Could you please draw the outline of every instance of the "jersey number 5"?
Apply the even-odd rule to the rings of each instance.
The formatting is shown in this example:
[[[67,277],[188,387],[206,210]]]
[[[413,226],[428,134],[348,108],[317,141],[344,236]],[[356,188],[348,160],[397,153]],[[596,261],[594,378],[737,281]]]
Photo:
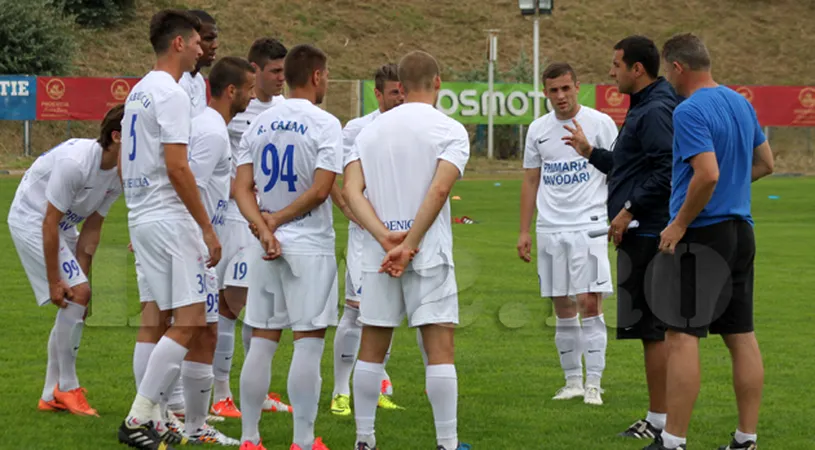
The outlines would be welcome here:
[[[137,142],[136,135],[135,126],[137,119],[137,114],[133,114],[131,123],[130,132],[130,136],[132,139],[132,147],[131,151],[128,155],[129,160],[132,161],[135,159],[136,153],[136,146]]]
[[[274,144],[270,143],[263,148],[261,159],[261,168],[264,175],[269,177],[269,180],[264,187],[264,192],[270,191],[279,180],[288,183],[288,192],[296,192],[296,182],[298,178],[294,171],[294,145],[288,145],[285,150],[281,161],[278,151]]]

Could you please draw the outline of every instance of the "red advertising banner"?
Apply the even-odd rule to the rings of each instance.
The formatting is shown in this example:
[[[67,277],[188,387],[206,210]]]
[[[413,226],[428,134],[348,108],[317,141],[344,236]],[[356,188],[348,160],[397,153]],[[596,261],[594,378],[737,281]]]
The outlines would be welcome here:
[[[815,127],[815,87],[803,86],[729,86],[744,96],[753,106],[756,111],[760,124],[765,126]]]
[[[595,108],[600,111],[609,115],[619,126],[623,123],[630,104],[630,99],[628,95],[620,93],[616,85],[596,85],[596,99]]]
[[[62,77],[37,77],[36,113],[38,120],[102,120],[106,112],[112,107],[125,101],[131,89],[139,80],[138,78],[94,78]]]

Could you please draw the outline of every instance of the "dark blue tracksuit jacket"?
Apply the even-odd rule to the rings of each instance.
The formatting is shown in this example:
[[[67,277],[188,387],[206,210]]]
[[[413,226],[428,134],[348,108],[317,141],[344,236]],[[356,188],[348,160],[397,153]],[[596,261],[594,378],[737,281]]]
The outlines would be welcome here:
[[[630,107],[612,151],[595,147],[588,161],[608,177],[608,200],[607,204],[609,220],[615,218],[627,201],[631,201],[631,212],[640,225],[638,229],[632,231],[637,234],[658,235],[666,227],[669,220],[669,202],[671,191],[673,126],[672,121],[673,112],[680,99],[665,78],[660,77],[654,82],[631,97]]]

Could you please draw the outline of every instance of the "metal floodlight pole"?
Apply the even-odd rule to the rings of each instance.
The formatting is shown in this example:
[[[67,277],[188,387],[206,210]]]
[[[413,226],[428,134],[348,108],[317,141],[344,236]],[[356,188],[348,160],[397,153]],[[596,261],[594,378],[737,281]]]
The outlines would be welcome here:
[[[488,159],[493,159],[494,155],[494,122],[495,108],[494,85],[494,78],[495,62],[497,58],[497,33],[499,30],[490,29],[492,30],[486,30],[489,34],[489,51],[488,58],[489,62],[488,75],[488,146]]]
[[[523,16],[533,15],[533,54],[534,76],[533,84],[534,88],[534,96],[533,100],[534,110],[534,118],[538,118],[540,114],[540,105],[541,99],[540,84],[540,15],[545,14],[549,15],[552,13],[554,0],[519,0],[519,5]]]

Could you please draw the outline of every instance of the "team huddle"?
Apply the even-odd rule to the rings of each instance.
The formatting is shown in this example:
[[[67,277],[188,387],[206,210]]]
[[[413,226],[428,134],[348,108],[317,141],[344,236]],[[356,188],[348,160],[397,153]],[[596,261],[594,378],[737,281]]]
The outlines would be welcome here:
[[[48,342],[48,364],[39,409],[95,416],[76,374],[76,359],[91,293],[88,278],[105,217],[120,195],[124,196],[142,314],[132,360],[137,393],[118,431],[119,442],[139,449],[169,449],[176,445],[217,444],[249,450],[264,449],[258,425],[263,412],[289,413],[293,420],[292,450],[319,450],[329,448],[315,433],[326,330],[335,326],[331,414],[356,417],[356,450],[376,450],[376,409],[401,409],[393,400],[393,386],[386,369],[394,333],[404,319],[417,330],[439,450],[470,450],[458,437],[458,385],[453,340],[459,316],[449,196],[470,158],[470,138],[464,126],[434,108],[442,84],[437,60],[418,50],[377,69],[374,78],[379,110],[343,125],[321,107],[329,83],[327,54],[312,45],[285,46],[275,38],[258,38],[244,57],[215,58],[219,33],[214,19],[204,11],[163,10],[151,18],[150,37],[156,64],[133,88],[125,103],[107,111],[98,139],[70,139],[40,156],[22,178],[9,214],[9,229],[39,305],[54,303],[59,309]],[[674,325],[648,303],[646,268],[660,251],[669,258],[682,240],[715,246],[715,233],[732,233],[749,244],[753,231],[731,221],[744,216],[728,211],[722,203],[689,214],[684,196],[675,199],[671,184],[684,184],[688,195],[701,193],[696,177],[724,145],[694,141],[687,129],[672,130],[671,121],[707,100],[694,92],[681,70],[704,70],[704,61],[677,50],[662,56],[676,65],[669,81],[657,76],[660,56],[649,39],[634,36],[617,44],[613,72],[621,91],[632,96],[631,108],[621,131],[607,114],[579,104],[577,74],[567,63],[549,64],[541,78],[554,110],[530,124],[524,156],[518,255],[531,262],[531,223],[537,209],[537,265],[541,296],[552,298],[557,319],[555,341],[566,382],[553,396],[557,401],[580,397],[588,405],[601,405],[608,338],[601,300],[614,292],[606,235],[621,251],[617,268],[629,276],[618,281],[618,338],[643,340],[650,402],[648,415],[621,434],[626,437],[654,439],[651,450],[686,448],[680,416],[667,401],[671,358],[662,342],[682,334],[703,337],[708,330]],[[752,332],[752,254],[733,256],[731,271],[749,278],[750,293],[743,292],[709,328],[727,339]],[[295,344],[286,386],[290,405],[269,389],[274,369],[272,362],[284,329],[291,330]],[[349,220],[344,308],[341,317],[333,213],[335,204]],[[772,155],[759,129],[738,141],[761,155],[743,167],[757,180],[772,170]],[[241,314],[245,359],[240,371],[240,397],[237,402],[230,389],[236,325]],[[756,449],[755,424],[746,419],[726,449]],[[212,425],[227,418],[241,419],[241,439],[229,438]],[[671,85],[682,95],[695,93],[683,108]],[[209,66],[209,101],[202,69]],[[699,150],[675,156],[695,144]],[[678,235],[676,221],[687,221]],[[749,318],[737,309],[750,307]]]

